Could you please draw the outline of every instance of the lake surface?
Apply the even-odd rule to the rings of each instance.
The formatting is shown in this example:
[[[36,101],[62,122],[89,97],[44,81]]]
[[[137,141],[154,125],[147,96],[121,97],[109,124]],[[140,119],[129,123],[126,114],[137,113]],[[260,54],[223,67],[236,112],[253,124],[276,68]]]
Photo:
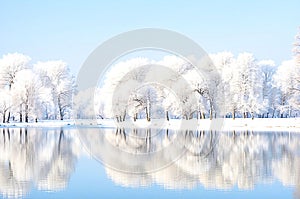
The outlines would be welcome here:
[[[297,133],[281,132],[215,132],[193,131],[181,131],[146,129],[118,129],[108,128],[104,129],[88,127],[67,127],[63,128],[0,128],[0,198],[155,198],[159,197],[168,198],[300,198],[300,137]]]

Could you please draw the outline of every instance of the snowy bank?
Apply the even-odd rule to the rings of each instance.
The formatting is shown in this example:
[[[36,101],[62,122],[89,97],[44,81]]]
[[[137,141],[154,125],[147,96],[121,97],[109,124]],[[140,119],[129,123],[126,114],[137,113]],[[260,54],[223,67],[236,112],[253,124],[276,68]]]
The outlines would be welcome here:
[[[42,121],[35,122],[31,122],[27,123],[23,122],[22,123],[18,122],[2,123],[0,123],[0,128],[3,127],[59,127],[70,126],[75,124],[74,120],[40,120]]]
[[[287,131],[300,132],[300,118],[259,118],[251,119],[237,118],[234,120],[231,118],[224,118],[220,119],[214,119],[212,120],[208,119],[198,120],[194,119],[190,120],[172,120],[168,121],[164,120],[152,120],[150,123],[145,120],[138,120],[135,122],[131,121],[127,121],[120,123],[115,123],[111,120],[98,120],[99,127],[108,128],[113,128],[117,127],[124,128],[158,128],[163,129],[186,130],[209,130],[232,131],[244,131],[248,130],[253,131]]]
[[[54,120],[40,121],[36,123],[20,123],[16,122],[10,123],[0,123],[0,128],[11,127],[68,127],[68,126],[109,128],[145,128],[162,129],[185,130],[209,130],[232,131],[247,131],[245,130],[254,131],[283,131],[300,132],[300,118],[259,118],[251,119],[237,118],[234,120],[231,118],[223,118],[221,119],[215,119],[211,120],[207,119],[199,120],[194,119],[190,120],[186,120],[172,119],[169,121],[162,119],[154,119],[149,122],[145,120],[138,120],[134,122],[130,120],[120,123],[116,123],[114,120],[110,119],[88,120],[58,120]]]

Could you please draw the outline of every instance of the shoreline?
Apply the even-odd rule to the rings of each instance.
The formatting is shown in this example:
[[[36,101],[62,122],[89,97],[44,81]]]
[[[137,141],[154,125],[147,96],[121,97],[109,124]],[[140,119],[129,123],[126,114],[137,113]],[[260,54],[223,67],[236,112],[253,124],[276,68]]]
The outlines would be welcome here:
[[[135,128],[140,129],[150,128],[159,129],[182,130],[202,130],[207,131],[211,130],[222,131],[248,131],[246,130],[255,131],[283,131],[300,132],[300,118],[254,118],[253,120],[250,118],[237,118],[234,120],[230,118],[211,119],[203,119],[199,120],[195,119],[187,120],[172,119],[169,121],[162,119],[153,119],[150,123],[143,119],[135,122],[129,120],[124,122],[119,123],[115,123],[113,119],[105,119],[91,120],[87,119],[73,120],[43,120],[36,123],[35,122],[29,123],[21,123],[17,122],[7,123],[0,123],[0,128],[14,128],[39,127],[43,128],[60,127],[80,127],[117,128],[126,128],[131,129]]]

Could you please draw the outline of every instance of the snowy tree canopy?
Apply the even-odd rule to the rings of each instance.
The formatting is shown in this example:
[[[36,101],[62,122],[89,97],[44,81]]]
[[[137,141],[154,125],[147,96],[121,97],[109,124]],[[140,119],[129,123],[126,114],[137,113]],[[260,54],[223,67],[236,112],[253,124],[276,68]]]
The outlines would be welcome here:
[[[36,121],[39,119],[54,119],[58,118],[62,119],[65,117],[71,118],[72,95],[74,91],[74,80],[66,63],[62,61],[57,61],[39,62],[33,65],[28,64],[31,59],[29,56],[18,53],[13,53],[11,54],[3,55],[2,59],[0,59],[0,80],[1,86],[0,90],[1,94],[0,107],[2,122],[10,122],[10,120],[14,120],[22,122]]]
[[[299,116],[300,106],[300,31],[296,36],[293,50],[294,56],[291,60],[284,61],[277,66],[272,59],[259,60],[252,54],[247,52],[236,54],[226,51],[208,55],[213,63],[203,62],[208,65],[213,64],[205,73],[201,74],[195,69],[193,65],[181,57],[173,55],[167,55],[158,60],[153,60],[143,57],[137,57],[113,63],[95,90],[91,89],[77,93],[75,91],[74,79],[67,64],[61,60],[47,61],[30,64],[31,57],[18,53],[4,54],[0,60],[0,114],[2,122],[17,121],[32,121],[42,119],[62,119],[74,117],[79,118],[115,118],[119,123],[131,117],[134,121],[138,119],[164,118],[168,120],[172,118],[199,119],[218,117],[229,117],[234,119],[238,117],[294,117]],[[93,100],[86,96],[92,96],[91,91],[95,91]],[[76,93],[74,100],[74,107],[72,107],[73,93]],[[205,79],[205,74],[211,77]]]

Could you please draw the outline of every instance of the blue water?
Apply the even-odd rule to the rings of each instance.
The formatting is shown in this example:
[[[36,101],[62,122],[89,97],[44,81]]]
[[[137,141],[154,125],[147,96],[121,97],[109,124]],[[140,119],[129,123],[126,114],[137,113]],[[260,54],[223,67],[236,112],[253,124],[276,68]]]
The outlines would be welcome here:
[[[223,191],[225,190],[208,190],[204,188],[201,185],[194,189],[190,190],[175,190],[165,189],[161,186],[157,185],[153,185],[149,187],[135,188],[127,188],[115,185],[112,180],[108,179],[102,165],[97,160],[87,157],[79,159],[76,170],[71,179],[67,189],[62,191],[49,193],[33,189],[26,198],[80,198],[130,198],[172,198],[220,198],[227,199],[242,198],[246,199],[259,198],[293,198],[294,188],[284,187],[281,183],[277,181],[271,184],[263,185],[265,184],[260,184],[256,185],[254,190],[240,190],[235,187],[231,190]]]
[[[289,198],[293,198],[293,188],[283,187],[281,183],[275,182],[270,185],[257,184],[254,190],[242,191],[235,187],[233,190],[226,191],[218,190],[207,190],[201,186],[191,190],[175,190],[165,189],[161,186],[155,185],[149,187],[137,188],[125,188],[121,186],[116,186],[106,175],[102,165],[98,162],[88,157],[84,157],[79,160],[75,172],[71,178],[67,189],[62,191],[49,193],[33,189],[26,198],[226,198]]]
[[[201,138],[195,134],[184,136],[185,141],[196,142],[199,149],[197,154],[189,155],[196,150],[189,145],[189,150],[178,159],[162,169],[156,171],[144,170],[154,157],[158,161],[165,156],[156,156],[162,145],[156,143],[165,136],[159,136],[147,144],[149,153],[145,153],[144,148],[140,149],[150,162],[144,161],[128,162],[124,160],[116,162],[123,165],[118,168],[114,168],[106,164],[106,157],[101,153],[97,154],[98,150],[105,151],[102,137],[107,133],[114,138],[119,135],[107,130],[98,133],[85,128],[83,137],[73,128],[59,129],[32,128],[26,129],[16,129],[0,129],[0,179],[0,198],[149,198],[262,198],[298,198],[300,183],[300,135],[287,133],[261,133],[255,132],[250,134],[240,133],[234,134],[226,132],[204,133]],[[126,145],[122,145],[119,136],[117,140],[118,146],[122,149],[132,143],[129,137],[130,133],[126,132]],[[128,168],[133,165],[140,171],[133,174]],[[93,138],[87,145],[85,138]],[[117,155],[112,150],[108,157]],[[135,138],[145,140],[143,132],[143,136]],[[114,145],[110,137],[107,141]]]

